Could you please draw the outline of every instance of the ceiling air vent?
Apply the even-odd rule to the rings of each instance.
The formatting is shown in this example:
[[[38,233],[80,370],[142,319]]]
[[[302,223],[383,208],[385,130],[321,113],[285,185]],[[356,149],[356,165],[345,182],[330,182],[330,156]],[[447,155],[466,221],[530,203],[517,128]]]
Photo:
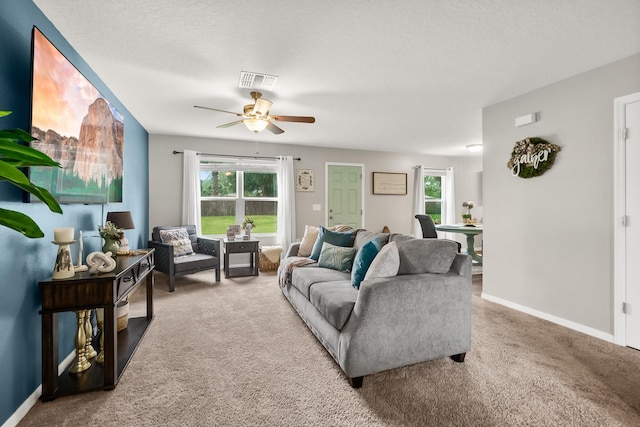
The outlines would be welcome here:
[[[271,75],[251,72],[241,71],[239,83],[239,87],[244,88],[252,89],[267,90],[272,91],[278,78],[278,76]]]

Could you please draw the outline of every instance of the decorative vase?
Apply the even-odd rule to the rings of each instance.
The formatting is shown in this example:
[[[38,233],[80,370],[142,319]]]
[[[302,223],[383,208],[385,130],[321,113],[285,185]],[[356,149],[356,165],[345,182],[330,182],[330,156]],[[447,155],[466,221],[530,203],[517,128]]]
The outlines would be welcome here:
[[[251,223],[247,223],[245,227],[245,234],[250,240],[251,235],[251,231],[253,227],[253,225]]]
[[[102,248],[102,252],[104,253],[111,252],[111,256],[115,258],[117,256],[117,252],[119,248],[118,242],[115,240],[108,238],[104,238],[105,242]]]

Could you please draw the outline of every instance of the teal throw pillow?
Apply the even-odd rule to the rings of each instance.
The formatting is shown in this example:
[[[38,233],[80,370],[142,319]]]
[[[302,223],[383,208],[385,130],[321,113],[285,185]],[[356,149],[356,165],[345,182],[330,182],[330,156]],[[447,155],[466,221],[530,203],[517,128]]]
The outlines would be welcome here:
[[[359,289],[361,281],[364,280],[365,275],[371,264],[381,248],[381,244],[377,238],[374,238],[363,245],[357,253],[353,265],[351,276],[351,282],[353,287]]]
[[[320,225],[317,238],[310,256],[311,259],[318,261],[322,248],[323,243],[329,243],[336,246],[345,247],[350,246],[353,233],[353,231],[343,232],[331,231]]]
[[[340,271],[349,271],[352,266],[354,257],[356,252],[354,248],[336,246],[326,242],[322,245],[322,249],[318,261],[318,266],[332,269]]]

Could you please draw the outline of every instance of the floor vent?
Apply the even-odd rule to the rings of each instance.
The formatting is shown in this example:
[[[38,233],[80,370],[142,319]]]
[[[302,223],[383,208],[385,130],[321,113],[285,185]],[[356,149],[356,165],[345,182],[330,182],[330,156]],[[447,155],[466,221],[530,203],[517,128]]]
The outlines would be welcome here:
[[[241,71],[239,83],[239,87],[244,88],[252,89],[267,90],[271,91],[277,82],[278,76],[271,75],[251,72]]]

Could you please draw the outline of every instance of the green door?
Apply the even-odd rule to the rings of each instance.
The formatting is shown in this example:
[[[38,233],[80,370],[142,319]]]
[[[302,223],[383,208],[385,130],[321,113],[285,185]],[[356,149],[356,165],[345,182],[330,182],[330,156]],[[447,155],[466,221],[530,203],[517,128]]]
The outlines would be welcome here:
[[[328,165],[327,205],[328,211],[328,225],[349,225],[357,229],[362,227],[362,166]]]

